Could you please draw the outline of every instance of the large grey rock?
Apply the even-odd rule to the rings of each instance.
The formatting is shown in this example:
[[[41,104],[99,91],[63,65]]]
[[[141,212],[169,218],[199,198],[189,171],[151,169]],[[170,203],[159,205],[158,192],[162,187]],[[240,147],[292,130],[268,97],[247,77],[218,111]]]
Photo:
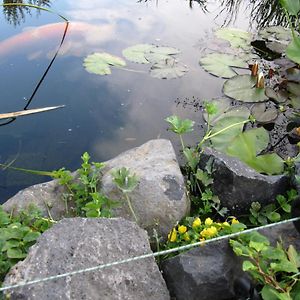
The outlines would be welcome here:
[[[106,162],[103,170],[102,187],[107,196],[115,200],[120,200],[120,206],[114,210],[114,216],[118,216],[133,220],[132,216],[129,211],[127,203],[123,198],[123,196],[112,181],[111,171],[118,168],[125,167],[129,168],[131,172],[136,174],[139,179],[139,183],[137,187],[130,196],[133,208],[139,219],[139,225],[147,230],[151,235],[154,227],[161,235],[166,236],[176,222],[183,218],[189,212],[190,204],[185,192],[184,180],[177,162],[175,153],[170,141],[161,139],[157,140],[152,140],[139,147],[129,150]],[[41,209],[43,214],[47,216],[49,212],[54,219],[58,220],[66,215],[65,204],[62,199],[62,195],[65,190],[55,180],[32,186],[21,191],[7,201],[3,206],[6,211],[24,209],[32,202]],[[68,202],[69,208],[75,206],[70,202]]]
[[[207,300],[216,299],[220,300],[229,299],[234,297],[234,280],[243,278],[247,281],[247,274],[242,272],[242,261],[240,257],[235,256],[228,242],[228,238],[220,241],[208,244],[202,247],[198,247],[164,261],[162,267],[164,276],[171,295],[177,300]],[[293,225],[289,223],[258,231],[267,236],[274,246],[281,237],[286,247],[291,244],[295,246],[298,251],[300,251],[300,241],[299,236]]]
[[[5,278],[4,285],[16,284],[24,280],[30,280],[92,267],[141,255],[151,253],[147,233],[132,222],[120,218],[108,219],[99,218],[95,219],[69,218],[61,221],[43,234],[30,250],[27,258],[13,267]],[[17,299],[40,300],[67,299],[103,300],[126,299],[130,300],[144,299],[163,300],[170,299],[169,294],[160,272],[153,257],[141,260],[122,264],[92,272],[70,276],[11,290],[11,300]]]
[[[218,196],[223,206],[227,207],[231,213],[236,215],[248,213],[252,202],[259,201],[263,206],[273,202],[277,195],[285,192],[288,186],[288,180],[287,176],[283,175],[269,176],[261,174],[249,167],[239,160],[210,148],[205,148],[205,149],[201,157],[201,164],[203,168],[209,159],[209,158],[213,158],[213,167],[214,171],[213,175],[214,181],[212,187],[213,192]]]

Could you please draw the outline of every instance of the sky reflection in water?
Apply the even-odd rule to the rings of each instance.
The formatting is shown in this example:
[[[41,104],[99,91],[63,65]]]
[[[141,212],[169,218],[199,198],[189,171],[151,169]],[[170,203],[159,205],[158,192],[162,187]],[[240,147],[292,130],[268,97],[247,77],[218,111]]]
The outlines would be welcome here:
[[[217,5],[208,5],[209,14],[205,14],[197,4],[191,9],[186,1],[159,1],[157,7],[155,1],[144,3],[137,3],[133,1],[90,1],[84,0],[76,1],[67,0],[53,2],[51,8],[59,12],[76,24],[72,31],[72,25],[61,52],[35,97],[30,108],[41,107],[65,104],[65,108],[58,111],[20,118],[11,124],[0,128],[1,146],[0,161],[4,163],[16,158],[15,166],[32,169],[51,170],[64,166],[73,169],[80,165],[80,156],[85,150],[90,153],[94,161],[102,161],[113,157],[125,150],[140,145],[150,139],[159,137],[171,139],[177,145],[176,138],[166,130],[167,124],[163,121],[168,115],[175,114],[194,119],[198,124],[202,122],[200,114],[176,105],[174,100],[194,97],[208,99],[221,95],[222,80],[213,77],[203,71],[198,63],[203,42],[213,29],[224,22],[225,15],[214,20],[219,10]],[[45,70],[61,38],[62,31],[58,30],[56,34],[48,32],[39,36],[37,28],[36,36],[20,41],[19,47],[0,44],[0,67],[2,99],[0,103],[0,112],[14,111],[22,109],[37,82]],[[183,78],[166,81],[152,78],[146,73],[144,74],[114,69],[111,76],[99,76],[87,73],[82,66],[83,57],[96,51],[104,51],[122,57],[122,49],[139,43],[153,43],[158,45],[177,47],[182,51],[178,58],[191,69]],[[47,179],[13,171],[0,172],[0,196],[3,201],[23,187]],[[24,27],[38,27],[61,21],[58,17],[42,11],[39,17],[26,15],[26,22],[15,28],[7,23],[2,14],[0,20],[0,40],[16,35],[25,35]],[[236,20],[236,26],[247,29],[248,24],[244,15]],[[130,69],[147,71],[150,67],[127,62]],[[195,132],[187,141],[192,142],[197,137]]]

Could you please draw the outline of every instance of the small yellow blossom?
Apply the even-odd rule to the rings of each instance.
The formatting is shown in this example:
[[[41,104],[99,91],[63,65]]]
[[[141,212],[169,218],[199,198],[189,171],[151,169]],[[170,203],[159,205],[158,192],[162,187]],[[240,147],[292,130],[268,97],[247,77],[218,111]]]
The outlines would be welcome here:
[[[187,229],[187,227],[183,225],[181,225],[178,227],[178,231],[181,235],[182,234],[186,233]]]
[[[206,218],[205,223],[205,225],[209,225],[208,226],[212,225],[213,221],[211,218]]]
[[[205,238],[200,238],[200,242],[204,242],[205,241]],[[204,247],[206,245],[204,243],[199,245],[201,246],[199,247]]]
[[[187,232],[183,235],[183,239],[186,241],[190,241],[190,237],[188,232]]]
[[[239,224],[239,221],[235,218],[234,217],[231,221],[232,224]]]
[[[222,225],[224,227],[229,227],[231,225],[227,222],[223,222]]]
[[[201,236],[205,238],[210,238],[215,236],[216,234],[217,236],[218,231],[216,227],[215,226],[211,226],[211,227],[203,229],[200,233]]]
[[[199,217],[198,217],[194,219],[192,226],[194,229],[201,226],[201,221]]]
[[[172,242],[176,242],[177,238],[177,232],[174,227],[172,230],[168,235],[168,240]]]

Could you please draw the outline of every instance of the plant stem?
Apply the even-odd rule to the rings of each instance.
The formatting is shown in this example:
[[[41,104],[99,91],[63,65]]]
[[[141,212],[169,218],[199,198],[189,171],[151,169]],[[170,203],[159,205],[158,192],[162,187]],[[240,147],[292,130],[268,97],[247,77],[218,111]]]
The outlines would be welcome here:
[[[185,148],[185,147],[182,136],[183,135],[179,134],[180,142],[181,142],[182,150],[186,149]]]
[[[138,223],[138,219],[135,213],[131,204],[130,198],[129,197],[127,193],[125,191],[124,195],[125,193],[125,197],[127,201],[128,206],[134,218],[136,223]]]

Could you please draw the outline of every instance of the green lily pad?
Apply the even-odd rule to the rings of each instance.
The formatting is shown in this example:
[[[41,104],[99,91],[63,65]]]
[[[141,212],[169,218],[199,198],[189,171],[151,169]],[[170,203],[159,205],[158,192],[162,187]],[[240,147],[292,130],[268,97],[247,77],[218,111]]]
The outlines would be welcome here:
[[[238,158],[245,163],[259,172],[268,174],[270,175],[275,174],[279,174],[283,172],[284,163],[282,159],[276,154],[272,153],[273,154],[256,155],[266,148],[269,142],[269,135],[267,131],[263,128],[256,128],[241,133],[231,142],[226,150],[227,154]]]
[[[280,41],[290,41],[292,37],[291,32],[290,30],[282,26],[269,26],[271,27],[267,27],[259,31],[259,35],[263,38],[267,40],[271,40],[269,39]]]
[[[228,41],[231,45],[232,47],[237,48],[241,48],[245,50],[247,50],[251,48],[250,44],[252,39],[252,34],[248,32],[239,29],[233,28],[221,28],[216,31],[215,34],[217,37]]]
[[[145,53],[149,53],[151,49],[155,47],[154,45],[148,44],[138,44],[127,48],[122,51],[123,56],[128,60],[135,63],[148,64],[149,62],[145,57]]]
[[[289,59],[298,64],[300,64],[300,37],[298,36],[294,38],[293,39],[288,46],[286,50],[286,54]]]
[[[267,107],[265,103],[257,103],[253,105],[251,109],[251,113],[257,122],[263,124],[269,123],[274,121],[278,117],[278,113],[277,109],[273,106],[269,107]]]
[[[270,87],[266,87],[265,89],[265,93],[267,97],[273,100],[277,103],[284,103],[288,99],[288,95],[286,91],[282,90],[275,91],[275,90]]]
[[[165,60],[175,58],[171,55],[179,54],[180,52],[181,51],[175,48],[169,47],[156,46],[152,48],[151,47],[150,52],[144,54],[145,57],[147,61],[148,61],[151,63],[158,63],[162,61],[163,60]]]
[[[200,59],[200,65],[207,71],[213,75],[225,78],[230,78],[236,75],[238,74],[231,68],[234,67],[247,68],[248,64],[243,60],[234,55],[226,54],[215,53],[211,53]]]
[[[296,96],[300,96],[300,84],[292,82],[288,82],[287,87],[287,89],[289,93],[294,95]]]
[[[211,138],[210,137],[210,142],[213,148],[217,150],[225,153],[228,146],[242,131],[244,126],[243,124],[239,124],[231,127],[229,129],[225,130]],[[245,120],[244,116],[230,116],[228,117],[224,117],[219,120],[215,125],[212,130],[211,134],[214,134],[234,124],[236,124]]]
[[[289,81],[292,81],[300,83],[300,70],[297,68],[292,67],[292,68],[287,69],[286,72],[287,73],[286,76]]]
[[[114,56],[108,53],[102,52],[104,53],[95,53],[87,56],[84,60],[83,65],[85,68],[87,72],[100,75],[104,75],[111,74],[111,70],[110,67],[113,66],[118,67],[122,67],[126,66],[126,62],[122,59],[116,56]]]
[[[285,52],[288,45],[288,43],[287,42],[279,41],[272,41],[270,42],[266,42],[266,47],[272,51],[279,54],[283,54]]]
[[[153,65],[150,70],[150,75],[155,78],[164,79],[171,79],[181,77],[186,74],[187,71],[188,73],[188,67],[178,62],[174,59],[167,59],[154,64]]]
[[[262,102],[267,100],[269,98],[265,94],[265,88],[255,88],[256,82],[256,78],[250,75],[238,75],[229,79],[224,83],[223,87],[223,91],[225,95],[236,100],[246,102]]]

